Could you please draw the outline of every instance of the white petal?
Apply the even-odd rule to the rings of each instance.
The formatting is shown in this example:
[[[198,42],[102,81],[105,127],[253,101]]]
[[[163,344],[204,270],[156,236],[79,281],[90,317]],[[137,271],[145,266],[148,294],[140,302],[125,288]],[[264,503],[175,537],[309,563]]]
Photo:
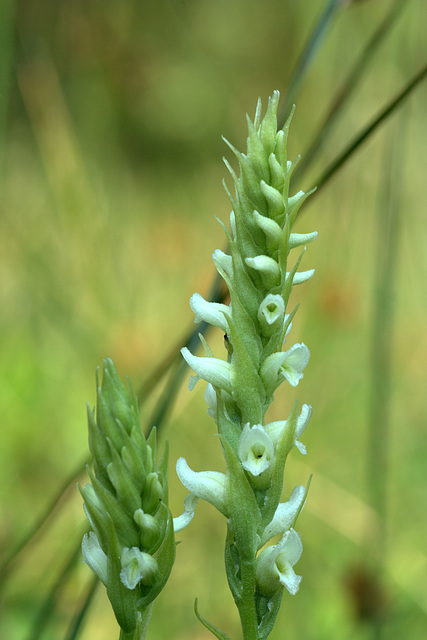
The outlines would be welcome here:
[[[145,585],[151,585],[155,580],[158,570],[158,565],[156,560],[152,556],[136,547],[130,548],[126,547],[122,549],[121,560],[122,569],[120,573],[121,580],[125,587],[131,590],[135,588],[140,582]]]
[[[195,315],[195,323],[203,321],[211,325],[218,327],[227,333],[229,329],[226,317],[229,312],[229,307],[223,304],[206,301],[199,293],[194,293],[190,299],[190,306]]]
[[[312,413],[312,409],[311,405],[303,404],[300,414],[297,420],[296,435],[297,439],[301,435],[307,426],[311,418]]]
[[[311,233],[305,234],[291,233],[289,239],[289,247],[290,249],[307,244],[315,240],[318,236],[318,232],[316,231]]]
[[[268,469],[271,464],[274,457],[274,448],[273,443],[262,426],[263,425],[255,425],[251,428],[249,424],[244,427],[239,440],[238,451],[238,455],[242,463],[243,468],[248,471],[254,476],[257,476]]]
[[[289,529],[294,522],[296,516],[300,508],[305,496],[305,486],[296,486],[292,493],[289,500],[285,503],[279,504],[272,520],[265,529],[261,537],[260,546],[262,546],[272,538],[277,535],[282,534]]]
[[[273,258],[264,255],[260,255],[253,258],[245,258],[245,263],[250,267],[262,273],[268,274],[268,275],[273,277],[278,278],[280,274],[280,269],[278,264]]]
[[[284,302],[282,296],[278,295],[268,294],[264,299],[260,305],[258,311],[258,319],[265,321],[268,325],[272,325],[274,323],[280,318],[280,319],[284,318],[285,311],[285,307]]]
[[[260,369],[260,376],[264,385],[267,395],[271,395],[280,383],[279,372],[286,358],[286,353],[282,352],[276,352],[267,357],[263,362]]]
[[[287,420],[280,421],[275,421],[264,426],[265,430],[275,445],[280,441],[282,436],[283,432],[287,425]]]
[[[299,535],[292,529],[286,532],[281,540],[276,547],[276,552],[275,567],[280,581],[293,596],[297,593],[302,577],[294,573],[293,565],[297,563],[301,556],[303,548]]]
[[[295,194],[295,195],[288,198],[288,207],[290,208],[297,204],[300,200],[305,198],[306,196],[305,192],[301,190]]]
[[[291,321],[288,326],[285,333],[285,339],[283,340],[283,344],[285,344],[286,340],[286,338],[290,332],[292,328],[292,321]],[[288,320],[290,314],[285,314],[284,319],[283,326],[285,326]]]
[[[304,343],[293,345],[289,350],[285,352],[285,358],[283,361],[280,372],[288,381],[290,385],[296,387],[303,376],[302,372],[308,364],[310,357],[310,351]]]
[[[291,565],[285,560],[281,565],[281,570],[277,569],[279,577],[280,583],[288,590],[291,595],[296,595],[297,591],[298,592],[302,577],[296,574],[293,569]]]
[[[283,233],[281,228],[279,224],[272,219],[265,216],[263,216],[256,211],[254,211],[254,218],[256,223],[262,230],[269,241],[278,247],[280,242],[282,238]]]
[[[311,269],[301,272],[296,272],[294,275],[292,282],[293,285],[297,285],[305,282],[309,280],[313,275],[315,271],[315,269]],[[289,275],[287,272],[287,276]]]
[[[213,471],[195,472],[189,467],[185,459],[181,457],[177,460],[176,467],[177,474],[183,485],[194,495],[205,500],[214,506],[227,517],[226,500],[226,475],[222,473]]]
[[[231,394],[232,389],[231,384],[231,365],[225,361],[217,358],[209,357],[201,357],[195,356],[189,351],[187,347],[181,349],[182,356],[199,377],[210,383],[214,386],[217,386]]]
[[[298,439],[302,433],[303,433],[309,422],[312,414],[312,409],[311,405],[305,404],[302,407],[300,414],[297,420],[297,423],[295,435],[295,445],[304,456],[307,453],[305,445],[301,443]]]
[[[107,585],[107,557],[100,545],[95,533],[92,531],[84,535],[82,543],[82,550],[83,560],[98,577],[105,586]]]
[[[261,190],[267,201],[269,206],[272,210],[272,218],[280,214],[284,211],[285,205],[283,195],[276,189],[272,186],[267,184],[264,180],[260,180],[260,186]]]
[[[212,255],[213,260],[219,274],[223,277],[223,273],[230,278],[231,278],[233,274],[233,270],[232,257],[219,249],[216,249]]]
[[[197,504],[199,498],[193,494],[189,493],[186,497],[184,501],[184,512],[179,516],[173,519],[173,524],[174,532],[176,533],[182,530],[188,526],[194,516],[195,508]]]
[[[216,420],[217,404],[217,395],[212,385],[209,383],[206,387],[204,395],[205,400],[209,407],[207,413]]]
[[[276,564],[285,558],[288,563],[292,566],[297,563],[301,556],[302,555],[303,547],[299,534],[294,529],[290,529],[284,533],[283,537],[276,546]]]

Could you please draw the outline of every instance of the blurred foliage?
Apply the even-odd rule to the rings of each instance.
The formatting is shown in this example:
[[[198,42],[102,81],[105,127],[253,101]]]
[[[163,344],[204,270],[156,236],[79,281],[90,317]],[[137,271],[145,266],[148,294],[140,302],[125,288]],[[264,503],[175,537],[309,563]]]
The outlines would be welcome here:
[[[264,99],[276,88],[284,94],[310,35],[326,4],[321,0],[210,1],[206,0],[113,1],[4,0],[0,16],[1,233],[0,238],[0,413],[2,417],[0,537],[1,558],[5,560],[51,503],[60,487],[87,456],[85,401],[95,402],[94,370],[110,354],[122,376],[128,373],[137,389],[186,332],[193,318],[187,302],[194,290],[207,295],[214,273],[209,254],[224,243],[223,233],[213,214],[227,221],[229,205],[222,187],[224,146],[220,134],[243,148],[246,125],[243,113],[253,115],[258,94]],[[298,597],[286,596],[272,640],[296,636],[308,639],[422,638],[427,632],[426,481],[426,308],[426,88],[423,83],[311,202],[298,225],[302,231],[319,230],[319,238],[304,258],[306,267],[316,266],[316,276],[305,290],[292,335],[308,344],[313,356],[297,395],[315,408],[307,437],[308,465],[295,453],[287,466],[287,493],[314,473],[308,504],[299,522],[305,549],[297,570],[305,577]],[[34,638],[50,615],[42,639],[71,638],[73,617],[91,585],[91,574],[74,553],[85,522],[74,480],[56,507],[55,514],[12,564],[1,590],[0,636],[9,640]],[[200,505],[192,526],[182,533],[172,578],[155,607],[150,635],[154,638],[208,638],[192,610],[197,595],[200,612],[236,637],[238,625],[222,566],[223,525],[208,505]],[[360,81],[313,164],[294,188],[310,188],[325,168],[425,63],[427,13],[424,0],[403,0],[404,8],[363,69]],[[305,152],[366,43],[395,3],[368,0],[341,4],[300,87],[290,141],[291,156]],[[171,443],[171,508],[178,516],[186,490],[179,487],[172,464],[184,454],[193,468],[221,469],[221,455],[199,386],[191,394],[183,387],[164,430]],[[378,444],[372,444],[371,401],[375,399],[373,324],[381,309],[377,278],[381,248],[390,238],[385,225],[391,190],[398,233],[393,252],[394,279],[391,283],[393,323],[388,328],[388,424]],[[115,624],[102,589],[97,590],[81,639],[116,637]],[[278,392],[271,418],[286,416],[294,394]],[[380,519],[372,485],[376,478],[384,490]],[[144,401],[143,415],[151,415],[159,390]],[[210,338],[219,353],[222,335]],[[380,632],[375,626],[379,610],[384,617]],[[56,583],[50,604],[42,601]]]

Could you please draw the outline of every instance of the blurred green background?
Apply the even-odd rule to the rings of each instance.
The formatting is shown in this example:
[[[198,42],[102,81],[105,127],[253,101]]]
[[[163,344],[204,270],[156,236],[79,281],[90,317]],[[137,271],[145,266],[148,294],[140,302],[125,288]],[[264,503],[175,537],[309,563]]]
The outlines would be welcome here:
[[[2,0],[0,11],[0,178],[1,200],[0,269],[0,411],[2,427],[0,454],[0,551],[4,562],[49,506],[62,485],[87,457],[85,402],[95,400],[95,369],[108,354],[138,388],[193,325],[188,299],[195,290],[207,296],[214,274],[211,252],[224,244],[224,234],[213,215],[228,221],[229,204],[220,180],[227,174],[220,157],[227,152],[221,133],[243,151],[246,134],[245,111],[253,116],[258,95],[265,101],[275,88],[285,94],[298,60],[324,9],[326,1],[91,0]],[[307,459],[294,450],[288,461],[284,497],[314,473],[308,503],[298,523],[305,551],[295,570],[304,577],[298,596],[286,595],[272,639],[300,637],[305,640],[427,637],[426,316],[427,89],[424,82],[303,209],[297,231],[319,230],[319,240],[308,248],[303,265],[316,268],[315,278],[292,294],[301,303],[291,337],[308,345],[313,356],[296,396],[315,408],[306,435]],[[74,613],[83,600],[92,575],[77,556],[68,579],[51,598],[51,616],[44,599],[62,574],[86,524],[74,479],[56,507],[55,514],[11,564],[1,590],[0,637],[6,640],[68,639]],[[175,569],[154,610],[149,639],[202,640],[211,637],[193,615],[193,601],[198,596],[200,612],[235,638],[240,635],[237,615],[227,588],[222,559],[225,522],[209,505],[200,504],[192,525],[180,534]],[[335,157],[425,63],[426,0],[404,0],[402,10],[363,69],[360,80],[314,163],[292,186],[308,190]],[[306,151],[352,67],[394,1],[344,2],[327,28],[300,87],[290,138],[290,157]],[[224,469],[220,448],[199,384],[191,394],[184,383],[161,434],[171,442],[171,509],[178,516],[185,494],[174,472],[175,459],[182,454],[194,469]],[[80,638],[93,640],[119,637],[103,588],[99,588]],[[282,385],[269,418],[285,418],[296,392]],[[159,396],[158,390],[145,401],[141,414],[147,421]],[[217,356],[223,352],[221,333],[208,338]]]

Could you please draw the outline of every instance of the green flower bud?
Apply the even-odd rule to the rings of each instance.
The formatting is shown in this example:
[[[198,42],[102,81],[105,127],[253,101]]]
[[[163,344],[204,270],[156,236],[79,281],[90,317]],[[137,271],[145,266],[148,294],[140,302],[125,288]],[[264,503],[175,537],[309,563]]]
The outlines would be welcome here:
[[[163,488],[161,482],[160,482],[158,473],[153,472],[148,474],[146,478],[145,489],[142,498],[142,507],[145,512],[150,513],[154,513],[162,500],[163,496]]]
[[[159,535],[160,531],[160,526],[157,520],[150,514],[146,513],[141,509],[137,509],[134,514],[134,519],[140,530],[140,541],[142,546],[146,548],[151,547],[154,543]]]

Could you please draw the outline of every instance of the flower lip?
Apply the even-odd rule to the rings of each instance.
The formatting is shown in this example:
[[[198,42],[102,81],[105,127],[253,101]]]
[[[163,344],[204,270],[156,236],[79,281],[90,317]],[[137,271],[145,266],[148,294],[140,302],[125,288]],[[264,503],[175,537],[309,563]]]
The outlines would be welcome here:
[[[226,505],[226,494],[227,482],[226,475],[222,473],[213,471],[195,472],[188,465],[185,459],[182,457],[177,460],[176,467],[176,471],[179,478],[183,485],[194,495],[205,500],[214,506],[224,515],[228,518],[228,511]]]
[[[269,468],[272,462],[274,455],[274,446],[272,441],[266,432],[262,425],[255,425],[251,428],[249,424],[246,424],[240,436],[238,448],[238,455],[242,463],[243,468],[254,476],[258,476]]]
[[[282,583],[292,596],[297,593],[302,577],[298,575],[294,572],[293,567],[300,559],[303,549],[299,534],[292,529],[288,529],[284,534],[279,543],[266,548],[259,555],[256,562],[257,583],[260,591],[266,595],[273,595]]]

